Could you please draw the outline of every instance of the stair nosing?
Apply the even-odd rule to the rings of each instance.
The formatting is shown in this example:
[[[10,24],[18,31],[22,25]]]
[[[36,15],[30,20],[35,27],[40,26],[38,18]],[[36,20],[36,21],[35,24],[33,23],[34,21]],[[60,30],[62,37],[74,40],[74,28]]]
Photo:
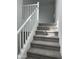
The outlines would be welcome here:
[[[52,38],[58,38],[60,37],[56,36],[49,37],[45,35],[34,35],[34,37],[41,37]]]

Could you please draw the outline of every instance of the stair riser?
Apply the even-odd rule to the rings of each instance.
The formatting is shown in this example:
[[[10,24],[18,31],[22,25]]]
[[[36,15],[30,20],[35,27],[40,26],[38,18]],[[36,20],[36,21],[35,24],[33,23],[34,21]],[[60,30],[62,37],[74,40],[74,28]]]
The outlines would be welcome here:
[[[50,30],[51,28],[54,29],[58,29],[55,27],[37,27],[37,30]]]
[[[51,28],[47,27],[37,27],[37,30],[49,30]]]
[[[28,57],[32,57],[36,59],[36,58],[39,59],[59,59],[61,58],[51,57],[41,55],[28,52],[27,55]]]
[[[50,41],[55,42],[59,42],[59,38],[53,38],[41,37],[34,37],[34,41],[35,40],[47,41],[52,42]]]
[[[52,46],[48,46],[36,44],[31,44],[31,47],[35,48],[39,48],[44,49],[53,50],[60,51],[60,47]]]
[[[40,23],[39,26],[55,26],[57,24],[44,24]]]

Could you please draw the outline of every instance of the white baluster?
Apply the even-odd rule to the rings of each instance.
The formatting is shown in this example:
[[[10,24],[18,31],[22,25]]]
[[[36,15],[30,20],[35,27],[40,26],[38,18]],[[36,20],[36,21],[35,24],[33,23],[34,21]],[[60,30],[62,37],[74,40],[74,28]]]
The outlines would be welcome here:
[[[19,43],[20,47],[20,53],[21,51],[21,37],[22,39],[21,34],[21,30],[18,35],[19,35],[19,41],[20,45]],[[20,24],[21,26],[21,23]]]
[[[37,19],[39,22],[39,1],[37,4]]]
[[[23,44],[23,48],[24,46],[24,27],[23,30],[23,34],[22,32],[23,38],[22,40]]]
[[[26,42],[26,26],[25,28],[25,44]]]
[[[28,31],[29,27],[28,29],[29,24],[27,27],[27,40],[28,38]]]

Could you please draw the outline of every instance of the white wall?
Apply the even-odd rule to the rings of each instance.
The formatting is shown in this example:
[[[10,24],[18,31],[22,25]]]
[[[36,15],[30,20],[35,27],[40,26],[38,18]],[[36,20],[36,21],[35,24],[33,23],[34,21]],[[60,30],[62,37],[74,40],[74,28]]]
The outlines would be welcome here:
[[[17,28],[18,30],[21,26],[26,20],[34,10],[36,7],[37,6],[33,6],[29,8],[29,6],[25,6],[24,8],[24,4],[25,5],[23,1],[27,2],[26,3],[26,4],[31,2],[28,0],[17,0]]]
[[[22,16],[22,0],[17,0],[17,29],[21,26]]]
[[[56,3],[56,23],[58,21],[59,26],[58,24],[59,34],[59,35],[60,41],[59,39],[61,48],[61,54],[62,52],[62,0],[57,0]]]

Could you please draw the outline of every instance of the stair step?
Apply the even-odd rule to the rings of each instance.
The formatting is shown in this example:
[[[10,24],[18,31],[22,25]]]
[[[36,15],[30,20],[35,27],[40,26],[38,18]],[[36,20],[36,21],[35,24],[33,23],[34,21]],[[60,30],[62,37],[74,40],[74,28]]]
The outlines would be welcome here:
[[[56,36],[49,36],[39,35],[35,35],[34,38],[34,40],[39,40],[44,41],[55,42],[59,42],[59,38]]]
[[[25,58],[28,59],[52,59],[51,57],[44,56],[32,53],[30,53],[26,54],[30,57]],[[61,59],[62,58],[57,58],[53,57],[53,59],[57,59]]]
[[[41,31],[37,30],[36,33],[36,35],[48,35],[48,32],[44,31]]]
[[[25,59],[36,59],[38,58],[28,57]]]
[[[60,51],[60,48],[59,43],[55,42],[51,42],[43,41],[38,41],[34,40],[33,39],[32,44],[31,46],[37,48],[47,49],[50,50],[55,50]]]
[[[39,23],[39,26],[55,26],[57,24],[51,23]]]
[[[57,59],[61,59],[61,57],[60,52],[56,51],[54,51],[43,49],[34,48],[30,48],[27,54],[29,57],[35,57],[39,58],[39,57],[43,58],[41,57],[47,58],[48,57],[53,59],[53,58]],[[34,55],[36,56],[33,56]]]
[[[54,34],[58,36],[58,31],[49,31],[41,30],[37,30],[36,33],[36,35],[47,35],[51,33],[52,34]]]
[[[49,30],[37,30],[35,31],[39,31],[42,32],[40,31],[47,32],[58,32],[58,29],[51,29]]]
[[[53,29],[57,29],[57,27],[55,26],[39,26],[38,25],[37,30],[48,30]]]

